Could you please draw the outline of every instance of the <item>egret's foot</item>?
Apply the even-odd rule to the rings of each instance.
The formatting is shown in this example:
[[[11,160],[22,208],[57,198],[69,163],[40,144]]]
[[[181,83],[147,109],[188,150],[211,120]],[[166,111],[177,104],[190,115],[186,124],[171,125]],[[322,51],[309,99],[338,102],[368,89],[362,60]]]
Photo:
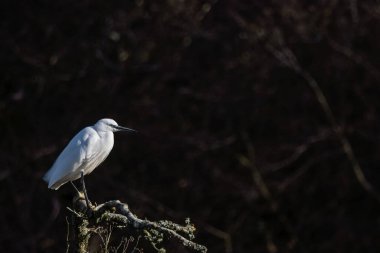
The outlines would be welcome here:
[[[86,204],[85,213],[88,216],[86,217],[91,217],[93,213],[94,208],[95,210],[95,205],[92,204],[90,200],[89,200],[87,195],[86,192],[81,192],[81,197],[84,201],[85,199],[85,206]]]
[[[84,216],[86,216],[89,218],[93,216],[93,213],[95,209],[95,207],[89,200],[87,203],[85,196],[83,192],[79,191],[78,191],[76,195],[74,196],[73,201],[74,210],[75,210],[79,213]]]
[[[81,193],[84,195],[84,200],[85,198],[87,208],[90,208],[90,210],[93,206],[91,202],[88,197],[87,193],[85,192]]]
[[[91,202],[89,202],[90,206],[87,206],[85,213],[88,218],[92,217],[93,215],[93,211],[95,207],[95,206],[92,205]]]

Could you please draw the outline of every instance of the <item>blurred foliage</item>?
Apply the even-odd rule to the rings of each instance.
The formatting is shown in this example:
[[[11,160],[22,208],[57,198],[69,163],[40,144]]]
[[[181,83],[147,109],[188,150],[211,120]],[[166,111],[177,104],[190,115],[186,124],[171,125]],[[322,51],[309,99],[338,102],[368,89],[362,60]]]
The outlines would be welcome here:
[[[6,252],[63,252],[66,246],[66,206],[70,204],[73,192],[69,185],[56,192],[48,190],[41,177],[72,136],[83,127],[103,117],[112,117],[120,124],[140,130],[141,134],[134,136],[118,134],[110,157],[86,181],[91,200],[100,201],[119,199],[128,203],[141,217],[164,218],[180,221],[190,215],[198,228],[197,240],[215,252],[379,252],[379,203],[360,186],[324,113],[304,78],[281,60],[296,62],[316,80],[323,91],[340,125],[350,141],[367,178],[376,188],[380,190],[379,83],[379,29],[380,7],[378,1],[296,1],[169,0],[165,1],[88,1],[5,0],[0,17],[0,58],[2,71],[0,90],[0,127],[2,134],[0,168],[0,250]],[[174,248],[172,252],[187,252],[182,248]],[[270,195],[259,188],[264,184]],[[247,142],[253,151],[249,157]]]

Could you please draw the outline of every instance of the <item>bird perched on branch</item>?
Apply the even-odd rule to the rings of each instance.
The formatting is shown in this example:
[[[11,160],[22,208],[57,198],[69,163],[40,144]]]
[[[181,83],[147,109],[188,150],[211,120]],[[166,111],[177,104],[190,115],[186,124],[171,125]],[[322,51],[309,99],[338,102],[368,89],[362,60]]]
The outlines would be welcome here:
[[[66,183],[70,181],[76,190],[77,190],[72,181],[82,178],[82,185],[87,204],[89,203],[83,177],[91,172],[101,163],[102,163],[109,154],[113,147],[114,143],[114,137],[113,132],[121,131],[136,132],[135,130],[120,126],[112,119],[100,119],[95,125],[84,128],[76,135],[73,138],[57,158],[53,165],[43,178],[48,184],[48,188],[56,190]]]

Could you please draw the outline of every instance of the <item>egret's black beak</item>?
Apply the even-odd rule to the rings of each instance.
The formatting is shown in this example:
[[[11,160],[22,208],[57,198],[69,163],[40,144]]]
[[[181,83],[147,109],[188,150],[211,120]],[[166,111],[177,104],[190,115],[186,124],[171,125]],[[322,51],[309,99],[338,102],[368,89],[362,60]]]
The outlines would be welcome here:
[[[124,131],[136,133],[137,131],[133,129],[128,128],[120,126],[116,125],[118,126],[112,126],[119,131]]]

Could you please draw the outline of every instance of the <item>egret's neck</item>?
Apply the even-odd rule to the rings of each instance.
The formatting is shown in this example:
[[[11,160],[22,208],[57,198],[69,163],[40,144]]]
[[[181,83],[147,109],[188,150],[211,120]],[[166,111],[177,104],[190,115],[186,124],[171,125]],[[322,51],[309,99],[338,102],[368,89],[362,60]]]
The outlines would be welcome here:
[[[99,133],[100,138],[105,139],[113,139],[114,136],[112,131],[97,131],[98,135]]]
[[[112,149],[114,142],[114,137],[113,132],[109,131],[98,131],[99,136],[102,144],[105,149],[107,149],[107,151],[110,151]]]

